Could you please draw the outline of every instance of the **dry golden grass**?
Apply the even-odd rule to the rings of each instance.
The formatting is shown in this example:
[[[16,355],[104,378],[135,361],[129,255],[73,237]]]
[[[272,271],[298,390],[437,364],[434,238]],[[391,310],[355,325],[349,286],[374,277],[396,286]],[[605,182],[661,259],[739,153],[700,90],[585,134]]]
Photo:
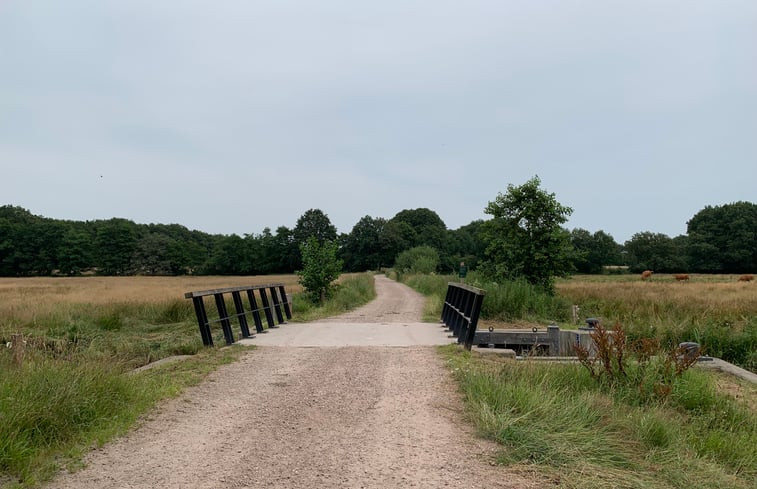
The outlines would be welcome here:
[[[595,277],[577,276],[570,280],[562,281],[556,285],[558,293],[577,304],[599,299],[606,302],[621,303],[629,307],[636,305],[673,305],[689,311],[699,311],[703,314],[715,312],[744,316],[757,314],[757,283],[749,282],[738,282],[737,277],[729,275],[692,275],[688,282],[677,282],[672,275],[655,275],[651,281],[644,282],[638,279],[630,281],[625,277],[614,280],[608,278],[599,280]]]
[[[48,316],[65,310],[74,305],[99,305],[123,303],[160,303],[175,300],[184,300],[184,293],[190,291],[249,285],[259,285],[271,283],[284,283],[288,292],[299,292],[301,288],[297,281],[297,275],[269,275],[267,276],[193,276],[171,277],[66,277],[54,278],[50,277],[28,278],[0,278],[0,327],[5,325],[32,322],[37,318]]]

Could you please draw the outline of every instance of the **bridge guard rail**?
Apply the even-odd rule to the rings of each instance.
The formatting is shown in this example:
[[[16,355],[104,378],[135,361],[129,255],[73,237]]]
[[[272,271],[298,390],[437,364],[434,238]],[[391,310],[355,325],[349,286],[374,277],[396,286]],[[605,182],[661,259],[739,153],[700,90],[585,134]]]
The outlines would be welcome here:
[[[213,338],[210,325],[220,322],[226,344],[231,346],[235,341],[231,320],[236,319],[240,325],[242,339],[254,337],[250,330],[247,318],[251,317],[254,323],[256,332],[261,334],[265,331],[262,320],[261,312],[265,317],[268,328],[277,328],[276,321],[281,324],[293,316],[283,282],[272,284],[235,287],[189,292],[185,293],[185,299],[192,299],[202,340],[205,346],[213,346]],[[213,295],[218,319],[209,320],[204,298]],[[235,313],[230,313],[227,307],[227,298],[230,293]],[[260,300],[260,306],[256,298],[256,290]],[[243,293],[247,300],[245,304]]]
[[[482,305],[485,294],[485,290],[459,283],[449,282],[441,316],[440,323],[447,327],[458,340],[458,344],[462,342],[467,350],[471,350]]]

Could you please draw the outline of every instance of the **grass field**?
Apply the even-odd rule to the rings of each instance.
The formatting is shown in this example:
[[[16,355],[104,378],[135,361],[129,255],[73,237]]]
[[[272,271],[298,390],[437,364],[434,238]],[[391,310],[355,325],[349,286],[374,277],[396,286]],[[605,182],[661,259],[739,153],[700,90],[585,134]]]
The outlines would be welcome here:
[[[633,386],[595,382],[583,367],[577,364],[548,364],[532,361],[518,362],[470,353],[454,346],[441,348],[451,370],[459,381],[468,414],[482,436],[492,439],[502,446],[497,461],[513,470],[521,470],[545,481],[544,487],[594,489],[627,488],[667,489],[714,488],[751,489],[757,485],[757,417],[755,413],[756,387],[725,376],[693,369],[674,381],[672,393],[665,398],[639,398]]]
[[[362,304],[374,297],[372,275],[353,274],[340,277],[340,286],[332,299],[320,307],[311,306],[297,293],[301,290],[295,275],[252,277],[101,277],[0,279],[0,454],[0,488],[33,487],[52,476],[63,465],[75,467],[80,456],[93,445],[98,445],[123,432],[160,400],[178,394],[187,386],[199,382],[216,367],[232,361],[248,349],[237,346],[222,349],[203,347],[191,301],[183,297],[187,291],[283,282],[288,293],[294,293],[294,319],[313,319],[343,312]],[[135,368],[172,355],[193,355],[189,360],[158,367],[134,375],[128,374]],[[24,334],[25,352],[20,366],[15,360],[11,349],[4,347],[17,334]],[[216,328],[217,344],[223,344],[220,328]],[[232,324],[238,335],[238,324]]]
[[[695,341],[702,345],[705,354],[718,357],[757,373],[757,282],[739,282],[736,275],[691,275],[689,282],[677,282],[672,275],[655,275],[651,280],[641,281],[638,275],[582,275],[556,281],[557,296],[551,296],[523,281],[496,283],[489,281],[475,273],[470,273],[466,282],[486,290],[479,327],[520,328],[554,323],[564,327],[574,327],[586,324],[582,321],[588,317],[598,317],[608,328],[619,322],[633,339],[644,338],[656,338],[666,345],[676,345],[683,341]],[[458,281],[456,276],[428,275],[406,275],[402,281],[429,297],[424,318],[430,321],[439,319],[448,281]],[[580,307],[578,325],[572,321],[572,304]]]
[[[580,306],[580,317],[599,317],[608,327],[620,322],[633,337],[656,337],[667,343],[677,343],[681,341],[696,341],[703,345],[706,353],[740,365],[753,371],[757,371],[757,282],[737,282],[738,276],[730,275],[700,275],[692,274],[688,282],[677,282],[672,275],[654,275],[650,281],[641,281],[638,276],[576,276],[567,280],[559,280],[557,284],[557,294],[571,303]]]

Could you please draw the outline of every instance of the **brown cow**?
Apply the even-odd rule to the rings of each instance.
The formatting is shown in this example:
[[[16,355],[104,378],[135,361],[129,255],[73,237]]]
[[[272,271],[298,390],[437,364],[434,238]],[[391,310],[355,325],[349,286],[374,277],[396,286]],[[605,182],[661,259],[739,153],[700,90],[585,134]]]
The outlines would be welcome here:
[[[743,275],[739,277],[738,281],[748,282],[754,280],[754,275]]]
[[[674,277],[677,281],[688,281],[690,278],[688,274],[675,274]]]
[[[650,279],[654,271],[648,270],[644,270],[641,275],[641,279],[644,280]]]

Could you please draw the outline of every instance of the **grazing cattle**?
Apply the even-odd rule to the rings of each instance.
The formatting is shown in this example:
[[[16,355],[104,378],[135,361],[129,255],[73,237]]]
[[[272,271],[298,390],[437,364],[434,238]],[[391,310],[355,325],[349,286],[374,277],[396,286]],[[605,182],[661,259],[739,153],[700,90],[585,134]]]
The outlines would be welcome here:
[[[644,280],[650,279],[654,271],[648,270],[644,270],[641,275],[641,279]]]
[[[688,281],[690,278],[688,274],[675,274],[674,277],[677,281]]]
[[[748,282],[754,280],[754,275],[743,275],[739,277],[738,281]]]

